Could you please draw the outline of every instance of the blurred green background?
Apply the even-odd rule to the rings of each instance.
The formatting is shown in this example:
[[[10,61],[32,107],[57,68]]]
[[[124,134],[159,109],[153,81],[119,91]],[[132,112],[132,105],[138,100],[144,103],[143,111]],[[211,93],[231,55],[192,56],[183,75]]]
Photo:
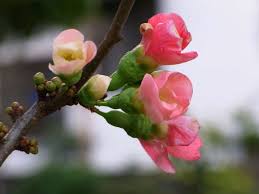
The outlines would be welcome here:
[[[61,122],[64,117],[58,112],[39,124],[31,135],[39,138],[40,146],[49,151],[47,164],[35,171],[21,175],[13,175],[10,169],[0,172],[0,194],[68,194],[72,193],[105,194],[109,193],[116,194],[180,194],[259,194],[259,179],[259,125],[255,115],[248,109],[242,108],[234,112],[232,119],[236,133],[233,135],[225,134],[223,126],[213,122],[204,122],[201,131],[204,141],[201,161],[192,163],[178,161],[174,161],[177,167],[177,174],[173,176],[155,171],[139,171],[134,165],[121,171],[110,173],[96,171],[89,166],[82,155],[89,150],[89,142],[79,141],[77,137],[68,132],[68,127]],[[59,31],[68,27],[76,27],[85,32],[97,42],[101,40],[110,23],[119,1],[114,0],[9,0],[0,3],[0,40],[4,50],[8,50],[8,41],[22,44],[41,33],[51,31]],[[28,56],[19,49],[16,53],[18,59],[13,59],[11,51],[3,52],[2,57],[11,58],[10,60],[3,60],[0,66],[0,97],[1,111],[14,99],[18,100],[28,106],[36,99],[31,79],[32,75],[37,71],[42,71],[49,75],[46,65],[50,59],[50,54],[37,56],[34,52],[35,57]],[[106,59],[104,63],[109,65],[101,67],[98,71],[107,74],[113,71],[121,54],[139,42],[138,25],[156,12],[156,1],[137,0],[136,4],[124,30],[125,40],[119,44]],[[3,120],[10,123],[5,115],[1,114]]]

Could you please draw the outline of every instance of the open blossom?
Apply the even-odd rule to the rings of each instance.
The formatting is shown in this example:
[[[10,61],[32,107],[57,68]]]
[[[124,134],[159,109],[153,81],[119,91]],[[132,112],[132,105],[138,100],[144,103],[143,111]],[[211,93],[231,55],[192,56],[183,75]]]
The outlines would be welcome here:
[[[67,76],[73,75],[81,71],[85,65],[89,63],[95,56],[97,51],[97,48],[94,42],[90,41],[85,41],[84,43],[84,37],[82,33],[77,30],[73,29],[69,29],[62,32],[56,37],[53,43],[53,60],[54,64],[55,65],[49,64],[49,69],[54,73],[58,75],[62,75]]]
[[[181,115],[185,113],[190,103],[193,91],[191,82],[185,75],[178,72],[161,71],[153,73],[153,76],[149,74],[146,74],[143,79],[140,86],[139,91],[140,98],[144,105],[146,112],[154,122],[159,123],[164,120],[168,120],[176,117]]]
[[[146,74],[139,89],[139,97],[143,104],[145,113],[152,121],[160,126],[160,134],[156,137],[150,140],[140,140],[143,147],[157,165],[159,167],[163,170],[170,173],[174,173],[175,169],[169,159],[168,155],[185,160],[197,160],[200,158],[200,154],[199,150],[202,144],[202,143],[198,135],[199,127],[198,121],[190,117],[183,115],[186,111],[190,102],[192,94],[192,85],[189,79],[182,73],[165,71],[156,73],[152,77],[150,74]]]
[[[145,55],[150,57],[157,63],[161,65],[170,65],[177,64],[189,61],[197,57],[198,56],[197,52],[190,52],[182,53],[182,50],[185,49],[190,42],[192,38],[190,33],[187,29],[185,24],[183,20],[179,15],[172,13],[168,14],[162,13],[154,16],[149,19],[147,24],[146,22],[140,26],[140,30],[143,36],[141,43],[144,47]]]

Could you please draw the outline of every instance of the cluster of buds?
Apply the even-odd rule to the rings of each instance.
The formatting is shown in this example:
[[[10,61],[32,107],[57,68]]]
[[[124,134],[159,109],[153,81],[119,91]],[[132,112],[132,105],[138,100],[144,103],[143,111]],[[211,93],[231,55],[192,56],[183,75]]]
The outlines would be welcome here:
[[[5,125],[4,124],[3,122],[0,122],[0,140],[5,137],[5,135],[9,132],[9,128]]]
[[[33,138],[31,139],[28,138],[24,136],[22,137],[21,138],[19,144],[17,148],[17,150],[23,151],[28,154],[37,154],[38,152],[38,144],[37,140]]]
[[[19,102],[12,102],[10,107],[9,105],[5,110],[7,114],[11,117],[14,122],[16,119],[24,114],[24,107],[22,105],[21,106]]]
[[[47,80],[42,72],[38,72],[33,76],[33,80],[38,93],[40,98],[49,97],[53,97],[57,95],[59,93],[63,93],[67,91],[68,89],[68,88],[67,84],[63,82],[60,78],[56,76],[51,79],[52,80]]]

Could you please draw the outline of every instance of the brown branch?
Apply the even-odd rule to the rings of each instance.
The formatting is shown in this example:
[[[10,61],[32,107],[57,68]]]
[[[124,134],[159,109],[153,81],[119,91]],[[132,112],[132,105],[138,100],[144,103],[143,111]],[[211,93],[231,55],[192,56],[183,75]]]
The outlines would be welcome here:
[[[10,131],[2,142],[0,142],[0,167],[8,156],[16,149],[18,144],[21,137],[27,133],[31,126],[34,120],[39,120],[44,117],[58,110],[67,105],[72,105],[76,103],[74,97],[69,97],[65,94],[56,97],[50,101],[44,101],[36,102],[19,118],[16,121],[11,128]],[[104,39],[99,46],[97,54],[95,58],[91,63],[87,65],[83,72],[83,75],[80,81],[76,85],[78,89],[91,77],[98,67],[100,63],[114,45],[122,39],[121,32],[125,24],[133,6],[136,0],[121,0],[120,4],[109,30]]]

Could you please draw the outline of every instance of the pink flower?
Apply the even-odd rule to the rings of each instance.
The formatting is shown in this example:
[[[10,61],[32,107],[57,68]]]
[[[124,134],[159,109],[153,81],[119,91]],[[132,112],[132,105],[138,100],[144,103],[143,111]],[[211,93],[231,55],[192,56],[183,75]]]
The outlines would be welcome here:
[[[176,14],[172,13],[170,14],[161,13],[163,14],[158,14],[150,18],[147,23],[145,23],[140,26],[140,30],[143,36],[141,43],[143,44],[144,48],[145,55],[150,57],[159,64],[162,65],[177,64],[189,61],[197,57],[198,56],[197,52],[192,52],[182,53],[182,50],[185,49],[190,42],[192,38],[190,33],[187,29],[185,24],[182,18]]]
[[[185,113],[190,103],[193,91],[191,81],[184,75],[177,72],[162,71],[158,72],[155,72],[153,76],[146,74],[143,79],[140,86],[139,91],[140,98],[144,105],[146,112],[155,123],[159,123],[165,120],[169,120]]]
[[[164,72],[156,72],[153,77],[149,74],[146,74],[139,89],[139,97],[144,105],[145,114],[158,126],[159,130],[157,135],[158,136],[151,140],[140,140],[143,147],[157,165],[160,168],[166,172],[173,173],[175,172],[175,168],[171,163],[168,157],[170,155],[176,158],[187,160],[197,160],[200,158],[200,154],[199,150],[202,144],[198,135],[199,127],[198,121],[190,117],[182,115],[186,112],[190,102],[192,94],[192,85],[189,79],[184,75],[180,73],[163,71]]]
[[[70,29],[62,32],[55,38],[53,45],[53,59],[54,65],[50,64],[49,65],[49,69],[54,73],[58,75],[67,75],[65,76],[73,75],[81,71],[85,65],[89,63],[95,56],[97,51],[97,48],[94,42],[90,41],[85,41],[84,43],[84,37],[82,33],[74,29]]]

